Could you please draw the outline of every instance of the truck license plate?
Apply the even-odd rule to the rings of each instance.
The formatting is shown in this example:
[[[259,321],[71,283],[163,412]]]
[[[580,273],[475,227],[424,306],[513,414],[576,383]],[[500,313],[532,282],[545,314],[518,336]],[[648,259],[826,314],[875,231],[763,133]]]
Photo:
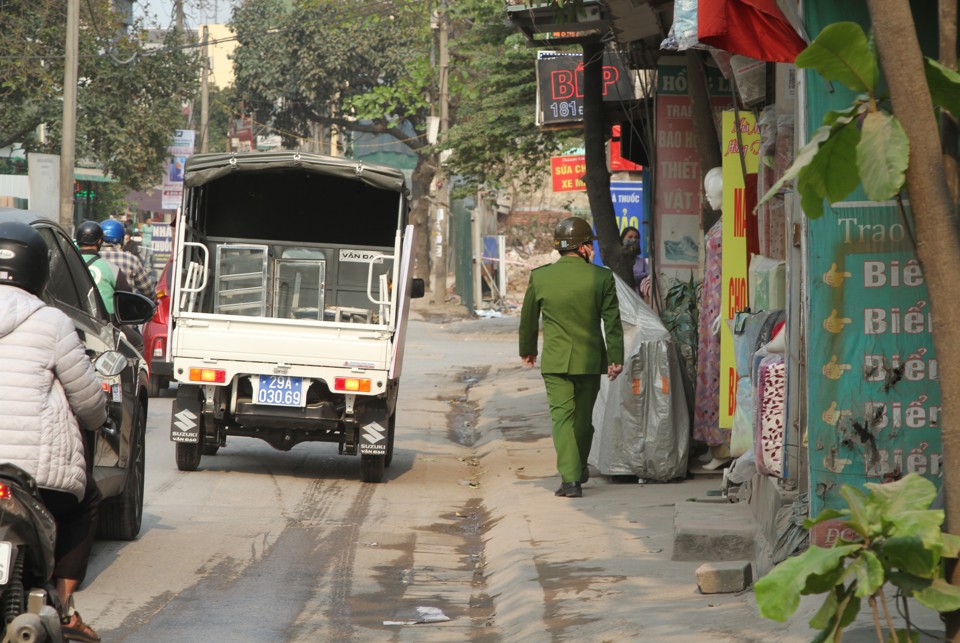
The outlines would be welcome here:
[[[254,404],[264,405],[300,407],[305,406],[305,397],[303,389],[303,380],[299,377],[261,375],[256,377],[256,385],[254,389]]]
[[[6,585],[9,581],[9,575],[13,560],[12,561],[14,551],[12,543],[7,541],[0,541],[0,586]]]

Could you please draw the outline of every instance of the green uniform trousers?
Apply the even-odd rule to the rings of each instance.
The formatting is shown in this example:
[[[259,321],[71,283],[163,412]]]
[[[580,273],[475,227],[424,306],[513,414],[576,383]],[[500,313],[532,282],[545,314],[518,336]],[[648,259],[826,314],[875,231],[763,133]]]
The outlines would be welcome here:
[[[593,439],[592,411],[600,388],[600,374],[582,374],[576,375],[543,373],[553,428],[553,437],[557,458],[557,468],[561,475],[563,482],[575,482],[580,480],[582,471],[586,466]]]

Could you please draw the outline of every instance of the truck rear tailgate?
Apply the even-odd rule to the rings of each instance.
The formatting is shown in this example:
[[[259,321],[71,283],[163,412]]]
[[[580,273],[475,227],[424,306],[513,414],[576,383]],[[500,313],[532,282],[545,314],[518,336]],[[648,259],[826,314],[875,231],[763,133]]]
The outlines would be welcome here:
[[[390,332],[386,330],[364,329],[291,320],[262,320],[219,316],[197,315],[179,318],[173,333],[172,354],[177,358],[203,360],[207,359],[289,365],[335,367],[356,366],[379,370],[388,368],[388,361],[391,350]]]

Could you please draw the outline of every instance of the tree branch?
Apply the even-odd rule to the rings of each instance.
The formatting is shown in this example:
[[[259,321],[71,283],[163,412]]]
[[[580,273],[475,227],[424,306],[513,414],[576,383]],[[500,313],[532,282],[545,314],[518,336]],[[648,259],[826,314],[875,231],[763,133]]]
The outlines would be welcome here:
[[[425,148],[429,145],[421,137],[416,135],[412,136],[401,128],[393,126],[381,121],[371,122],[363,122],[341,117],[325,116],[310,110],[310,119],[324,126],[336,126],[347,130],[375,134],[388,134],[411,149],[415,151]]]

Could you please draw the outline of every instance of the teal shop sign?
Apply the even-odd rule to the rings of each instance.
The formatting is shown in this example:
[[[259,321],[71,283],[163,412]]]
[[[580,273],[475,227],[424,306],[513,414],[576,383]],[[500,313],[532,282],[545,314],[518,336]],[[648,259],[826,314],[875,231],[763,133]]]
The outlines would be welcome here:
[[[824,508],[846,506],[838,493],[843,483],[859,487],[864,483],[895,480],[910,472],[926,475],[936,482],[942,467],[941,406],[937,359],[933,347],[931,311],[923,274],[912,247],[908,225],[902,221],[895,206],[869,203],[838,203],[823,216],[809,223],[810,312],[808,328],[808,427],[811,499],[810,516],[815,516]],[[836,524],[826,524],[812,534],[816,544],[829,544],[840,534]]]
[[[896,204],[869,202],[859,189],[847,201],[828,207],[822,217],[807,222],[809,317],[807,321],[807,448],[809,467],[810,515],[815,516],[823,509],[847,506],[838,494],[842,484],[863,488],[864,483],[891,481],[911,472],[922,474],[939,486],[942,466],[941,401],[937,359],[933,348],[932,321],[929,299],[910,233],[912,223],[909,206],[902,217]],[[832,0],[812,0],[804,5],[807,28],[812,38],[828,23],[853,19],[869,30],[869,14],[864,0],[839,3]],[[821,122],[826,111],[851,106],[856,94],[836,84],[830,92],[822,79],[807,70],[806,81],[808,137]],[[837,522],[819,524],[810,535],[814,545],[830,545],[841,533]],[[934,9],[918,20],[918,33],[936,36]]]

